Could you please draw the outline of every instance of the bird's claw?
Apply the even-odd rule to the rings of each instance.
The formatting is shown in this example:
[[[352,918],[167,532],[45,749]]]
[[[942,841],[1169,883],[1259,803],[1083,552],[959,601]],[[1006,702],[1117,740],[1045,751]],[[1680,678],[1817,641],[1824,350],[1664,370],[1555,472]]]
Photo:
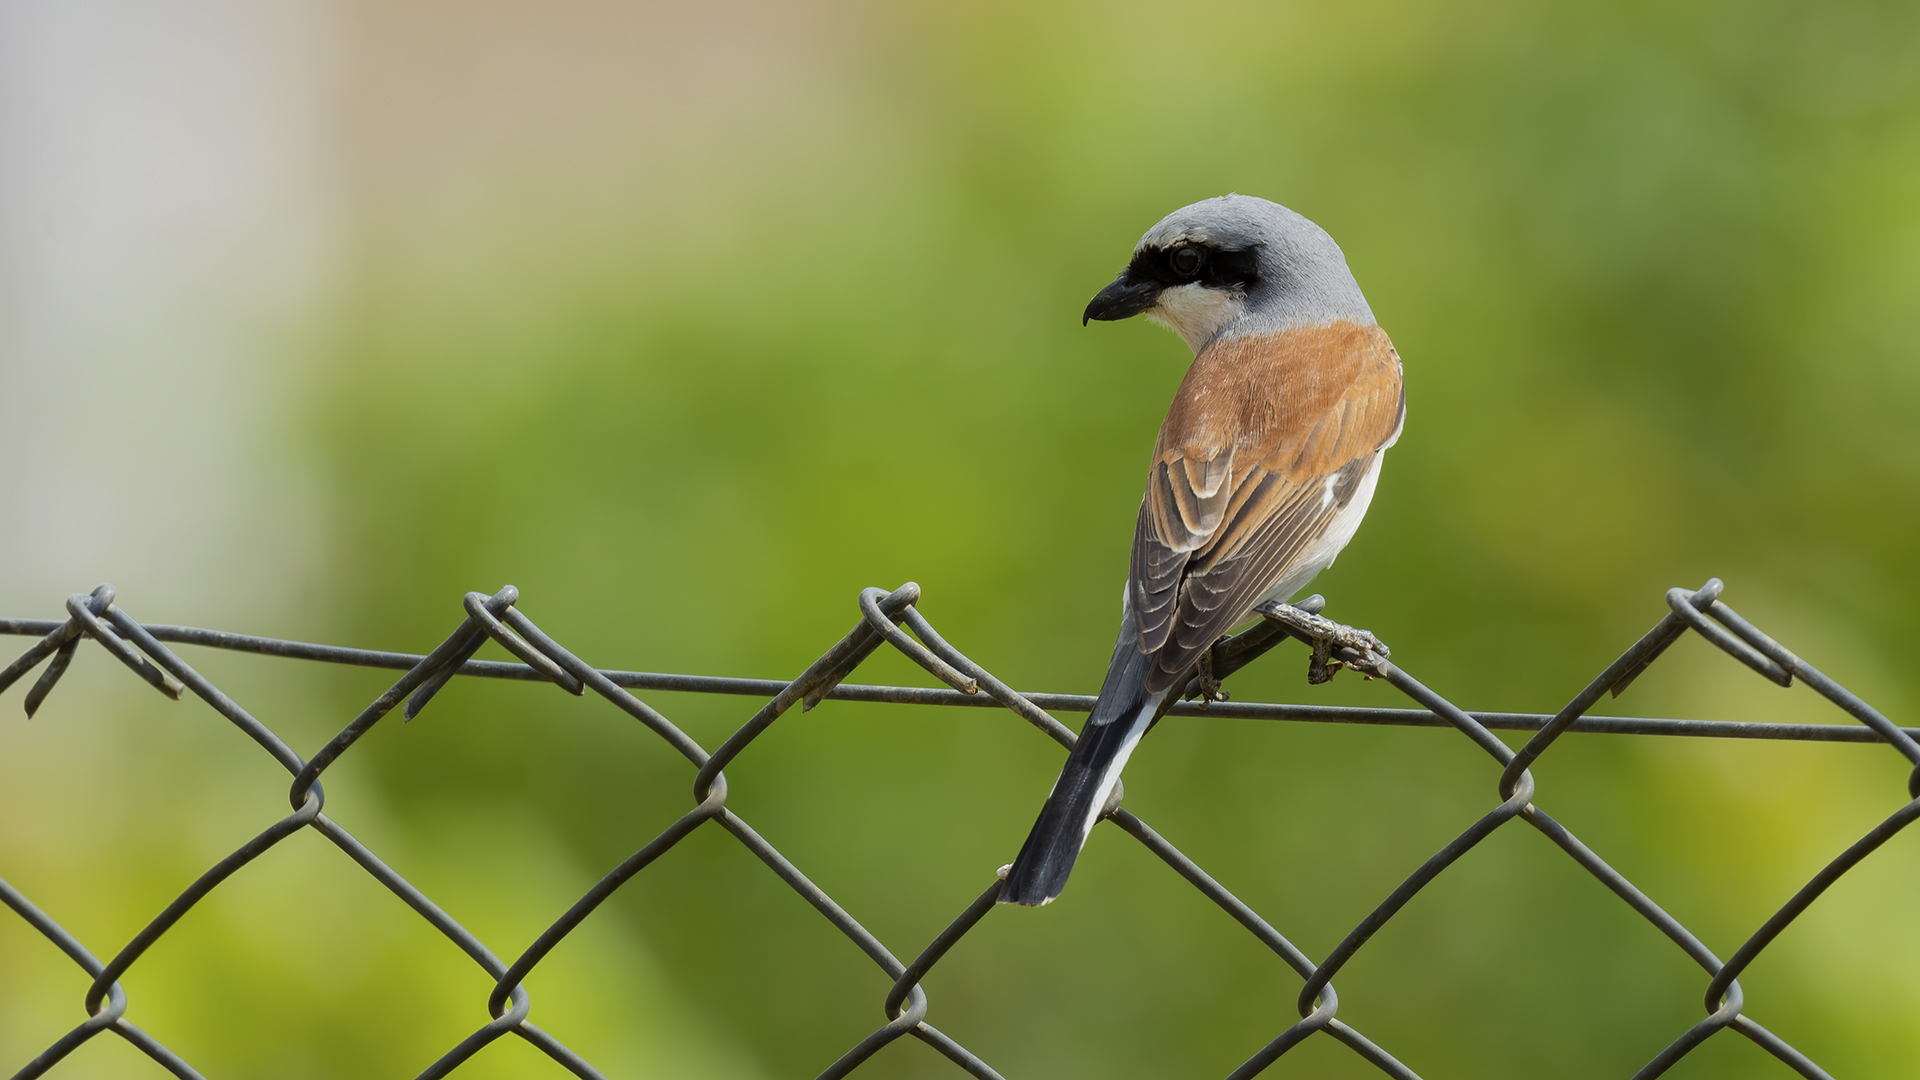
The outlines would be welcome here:
[[[1370,632],[1336,622],[1285,603],[1271,601],[1255,608],[1257,613],[1282,625],[1294,636],[1308,643],[1312,650],[1308,671],[1308,682],[1314,686],[1327,682],[1343,667],[1360,671],[1371,677],[1378,674],[1390,655],[1390,649]]]

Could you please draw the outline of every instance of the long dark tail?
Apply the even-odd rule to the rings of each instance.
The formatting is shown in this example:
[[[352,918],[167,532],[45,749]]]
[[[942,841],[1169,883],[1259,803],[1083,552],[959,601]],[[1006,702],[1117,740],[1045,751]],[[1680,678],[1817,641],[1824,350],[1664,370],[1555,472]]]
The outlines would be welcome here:
[[[1062,892],[1078,855],[1133,750],[1156,718],[1166,691],[1149,695],[1144,687],[1151,664],[1124,635],[1098,701],[1022,849],[1010,867],[998,899],[1002,903],[1041,905],[1053,900]]]

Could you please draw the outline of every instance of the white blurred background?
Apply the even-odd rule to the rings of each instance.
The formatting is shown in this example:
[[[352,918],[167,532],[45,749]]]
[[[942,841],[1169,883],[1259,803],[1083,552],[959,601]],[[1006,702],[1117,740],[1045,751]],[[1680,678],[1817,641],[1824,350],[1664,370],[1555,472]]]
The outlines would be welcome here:
[[[243,616],[281,608],[298,595],[321,554],[314,483],[291,450],[283,427],[341,246],[342,180],[334,148],[339,61],[338,14],[321,0],[171,0],[167,4],[9,0],[0,4],[0,425],[5,447],[0,492],[0,611],[53,615],[64,596],[110,576],[131,608],[175,619]]]

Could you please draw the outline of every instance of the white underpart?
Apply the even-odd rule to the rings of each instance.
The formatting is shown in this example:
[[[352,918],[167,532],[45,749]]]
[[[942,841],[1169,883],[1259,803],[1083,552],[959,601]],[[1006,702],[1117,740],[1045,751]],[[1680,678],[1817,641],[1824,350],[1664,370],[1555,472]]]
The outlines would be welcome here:
[[[1320,536],[1306,546],[1278,583],[1261,596],[1256,605],[1271,600],[1285,601],[1305,586],[1321,571],[1333,565],[1338,555],[1354,536],[1375,492],[1386,450],[1394,446],[1404,429],[1404,413],[1400,423],[1377,451],[1347,505],[1335,513]],[[1328,476],[1323,492],[1323,506],[1332,500],[1338,476]]]
[[[1384,458],[1384,446],[1382,452],[1377,452],[1346,506],[1337,511],[1320,534],[1303,549],[1276,584],[1259,598],[1256,604],[1272,600],[1285,601],[1305,586],[1321,571],[1332,565],[1339,554],[1354,536],[1374,494]],[[1333,480],[1329,478],[1325,497],[1331,501]]]
[[[1149,320],[1172,329],[1185,341],[1196,355],[1204,345],[1223,329],[1244,315],[1246,311],[1244,295],[1235,292],[1209,288],[1196,282],[1164,289],[1160,294],[1156,306],[1145,312]]]

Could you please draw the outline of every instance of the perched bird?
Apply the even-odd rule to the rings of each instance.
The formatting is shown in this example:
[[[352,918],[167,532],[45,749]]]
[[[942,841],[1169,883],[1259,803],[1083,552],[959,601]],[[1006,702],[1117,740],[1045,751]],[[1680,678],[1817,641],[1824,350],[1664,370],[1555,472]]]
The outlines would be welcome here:
[[[1179,209],[1145,232],[1123,272],[1091,300],[1082,322],[1145,316],[1176,331],[1195,355],[1157,437],[1134,535],[1119,636],[1095,706],[1020,853],[1006,871],[999,902],[1039,906],[1057,898],[1136,745],[1182,690],[1203,653],[1262,601],[1287,599],[1329,565],[1352,537],[1373,496],[1385,451],[1399,436],[1405,413],[1401,364],[1331,236],[1303,216],[1265,199],[1229,193]]]

